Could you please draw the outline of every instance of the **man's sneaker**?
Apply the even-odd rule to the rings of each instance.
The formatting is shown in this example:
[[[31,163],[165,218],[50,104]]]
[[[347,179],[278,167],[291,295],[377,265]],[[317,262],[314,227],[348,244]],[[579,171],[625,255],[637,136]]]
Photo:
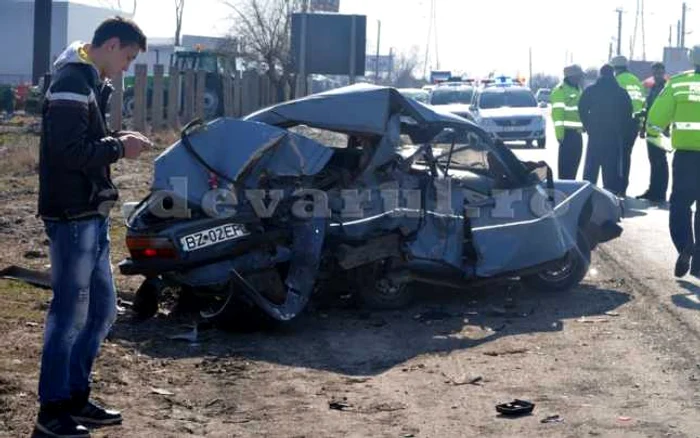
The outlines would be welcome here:
[[[74,407],[71,411],[72,418],[78,422],[90,425],[99,425],[103,426],[121,424],[122,420],[122,416],[119,411],[106,409],[92,401],[88,400],[80,407]]]
[[[690,265],[693,248],[691,245],[682,251],[679,255],[676,262],[674,273],[677,278],[681,278],[687,274],[690,268]]]
[[[74,420],[69,414],[67,405],[63,403],[44,404],[40,409],[35,428],[43,436],[55,438],[89,438],[90,434],[88,429]]]

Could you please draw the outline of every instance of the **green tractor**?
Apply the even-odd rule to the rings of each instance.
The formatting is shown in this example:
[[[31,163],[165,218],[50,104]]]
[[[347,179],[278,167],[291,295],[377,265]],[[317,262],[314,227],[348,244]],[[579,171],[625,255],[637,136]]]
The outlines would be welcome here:
[[[235,58],[230,55],[208,50],[176,50],[170,57],[170,67],[177,67],[181,76],[184,76],[184,71],[192,69],[206,71],[204,98],[204,113],[206,120],[224,115],[223,80],[224,76],[235,77]],[[135,98],[134,94],[135,76],[129,76],[124,79],[123,115],[128,118],[133,116],[134,112]],[[153,94],[153,76],[147,76],[147,107],[151,109]],[[169,76],[164,76],[163,102],[166,109],[168,102]],[[180,95],[181,105],[183,105],[185,93],[181,90]]]

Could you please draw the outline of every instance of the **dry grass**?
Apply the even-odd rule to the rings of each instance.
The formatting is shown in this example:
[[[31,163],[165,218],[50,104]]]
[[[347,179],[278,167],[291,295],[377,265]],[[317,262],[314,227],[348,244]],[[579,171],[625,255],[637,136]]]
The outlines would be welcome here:
[[[0,280],[0,292],[3,304],[0,308],[0,327],[3,325],[16,325],[16,323],[24,324],[28,322],[33,323],[40,323],[43,319],[45,310],[44,305],[49,300],[51,295],[50,291],[46,291],[17,281],[9,280]]]
[[[0,133],[0,175],[4,176],[11,175],[17,176],[35,172],[37,168],[39,157],[39,137],[33,135],[14,133]]]

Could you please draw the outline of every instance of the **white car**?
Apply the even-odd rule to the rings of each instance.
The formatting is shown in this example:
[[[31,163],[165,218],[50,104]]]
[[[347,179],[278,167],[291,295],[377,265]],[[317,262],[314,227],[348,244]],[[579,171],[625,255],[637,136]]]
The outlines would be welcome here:
[[[469,83],[459,83],[443,83],[434,88],[430,96],[430,105],[434,107],[440,107],[437,110],[445,111],[467,119],[471,121],[475,121],[470,108],[476,88]]]
[[[471,112],[474,116],[476,122],[493,137],[496,142],[502,143],[514,141],[525,141],[529,147],[535,142],[538,148],[546,147],[546,120],[532,91],[527,87],[515,85],[501,86],[495,85],[479,89],[476,93],[471,108]]]

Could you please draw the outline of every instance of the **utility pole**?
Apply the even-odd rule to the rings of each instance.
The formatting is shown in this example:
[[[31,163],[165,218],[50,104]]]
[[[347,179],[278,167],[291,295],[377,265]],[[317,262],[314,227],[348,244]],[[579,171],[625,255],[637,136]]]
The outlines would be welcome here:
[[[530,47],[529,50],[529,81],[528,85],[531,89],[532,87],[533,65],[532,62],[532,47]]]
[[[681,45],[681,22],[682,21],[678,20],[676,28],[677,34],[676,47],[680,47]]]
[[[642,60],[646,62],[646,43],[645,36],[644,5],[644,0],[641,0],[641,23],[642,45]]]
[[[608,60],[612,59],[613,51],[613,43],[612,40],[609,44],[609,49]]]
[[[622,30],[622,19],[623,9],[619,8],[615,10],[618,14],[618,26],[617,47],[617,56],[621,55],[621,50],[622,44],[621,46]]]
[[[430,6],[430,11],[429,15],[430,15],[427,38],[425,54],[424,67],[423,78],[427,77],[427,72],[429,60],[431,36],[433,28],[433,19],[432,21],[433,13],[434,3],[435,2],[431,1]]]
[[[640,0],[637,0],[636,11],[634,25],[633,35],[630,40],[631,40],[630,49],[630,60],[634,58],[634,50],[636,46],[636,41],[638,29],[640,10]]]
[[[672,37],[673,33],[672,29],[673,27],[671,24],[669,27],[669,34],[668,47],[672,47]]]
[[[51,42],[52,0],[34,0],[34,18],[33,41],[34,41],[32,73],[32,84],[37,85],[39,81],[45,74],[50,72]]]
[[[680,43],[680,47],[685,49],[686,22],[686,16],[687,6],[685,2],[682,5],[682,15],[681,24]]]
[[[381,25],[381,20],[376,20],[378,21],[377,40],[376,55],[375,76],[375,82],[378,83],[379,77],[379,67],[380,47]]]
[[[431,0],[433,1],[432,12],[432,17],[434,33],[435,45],[436,67],[438,71],[440,68],[439,57],[438,34],[438,29],[436,21],[437,7],[436,0]]]

